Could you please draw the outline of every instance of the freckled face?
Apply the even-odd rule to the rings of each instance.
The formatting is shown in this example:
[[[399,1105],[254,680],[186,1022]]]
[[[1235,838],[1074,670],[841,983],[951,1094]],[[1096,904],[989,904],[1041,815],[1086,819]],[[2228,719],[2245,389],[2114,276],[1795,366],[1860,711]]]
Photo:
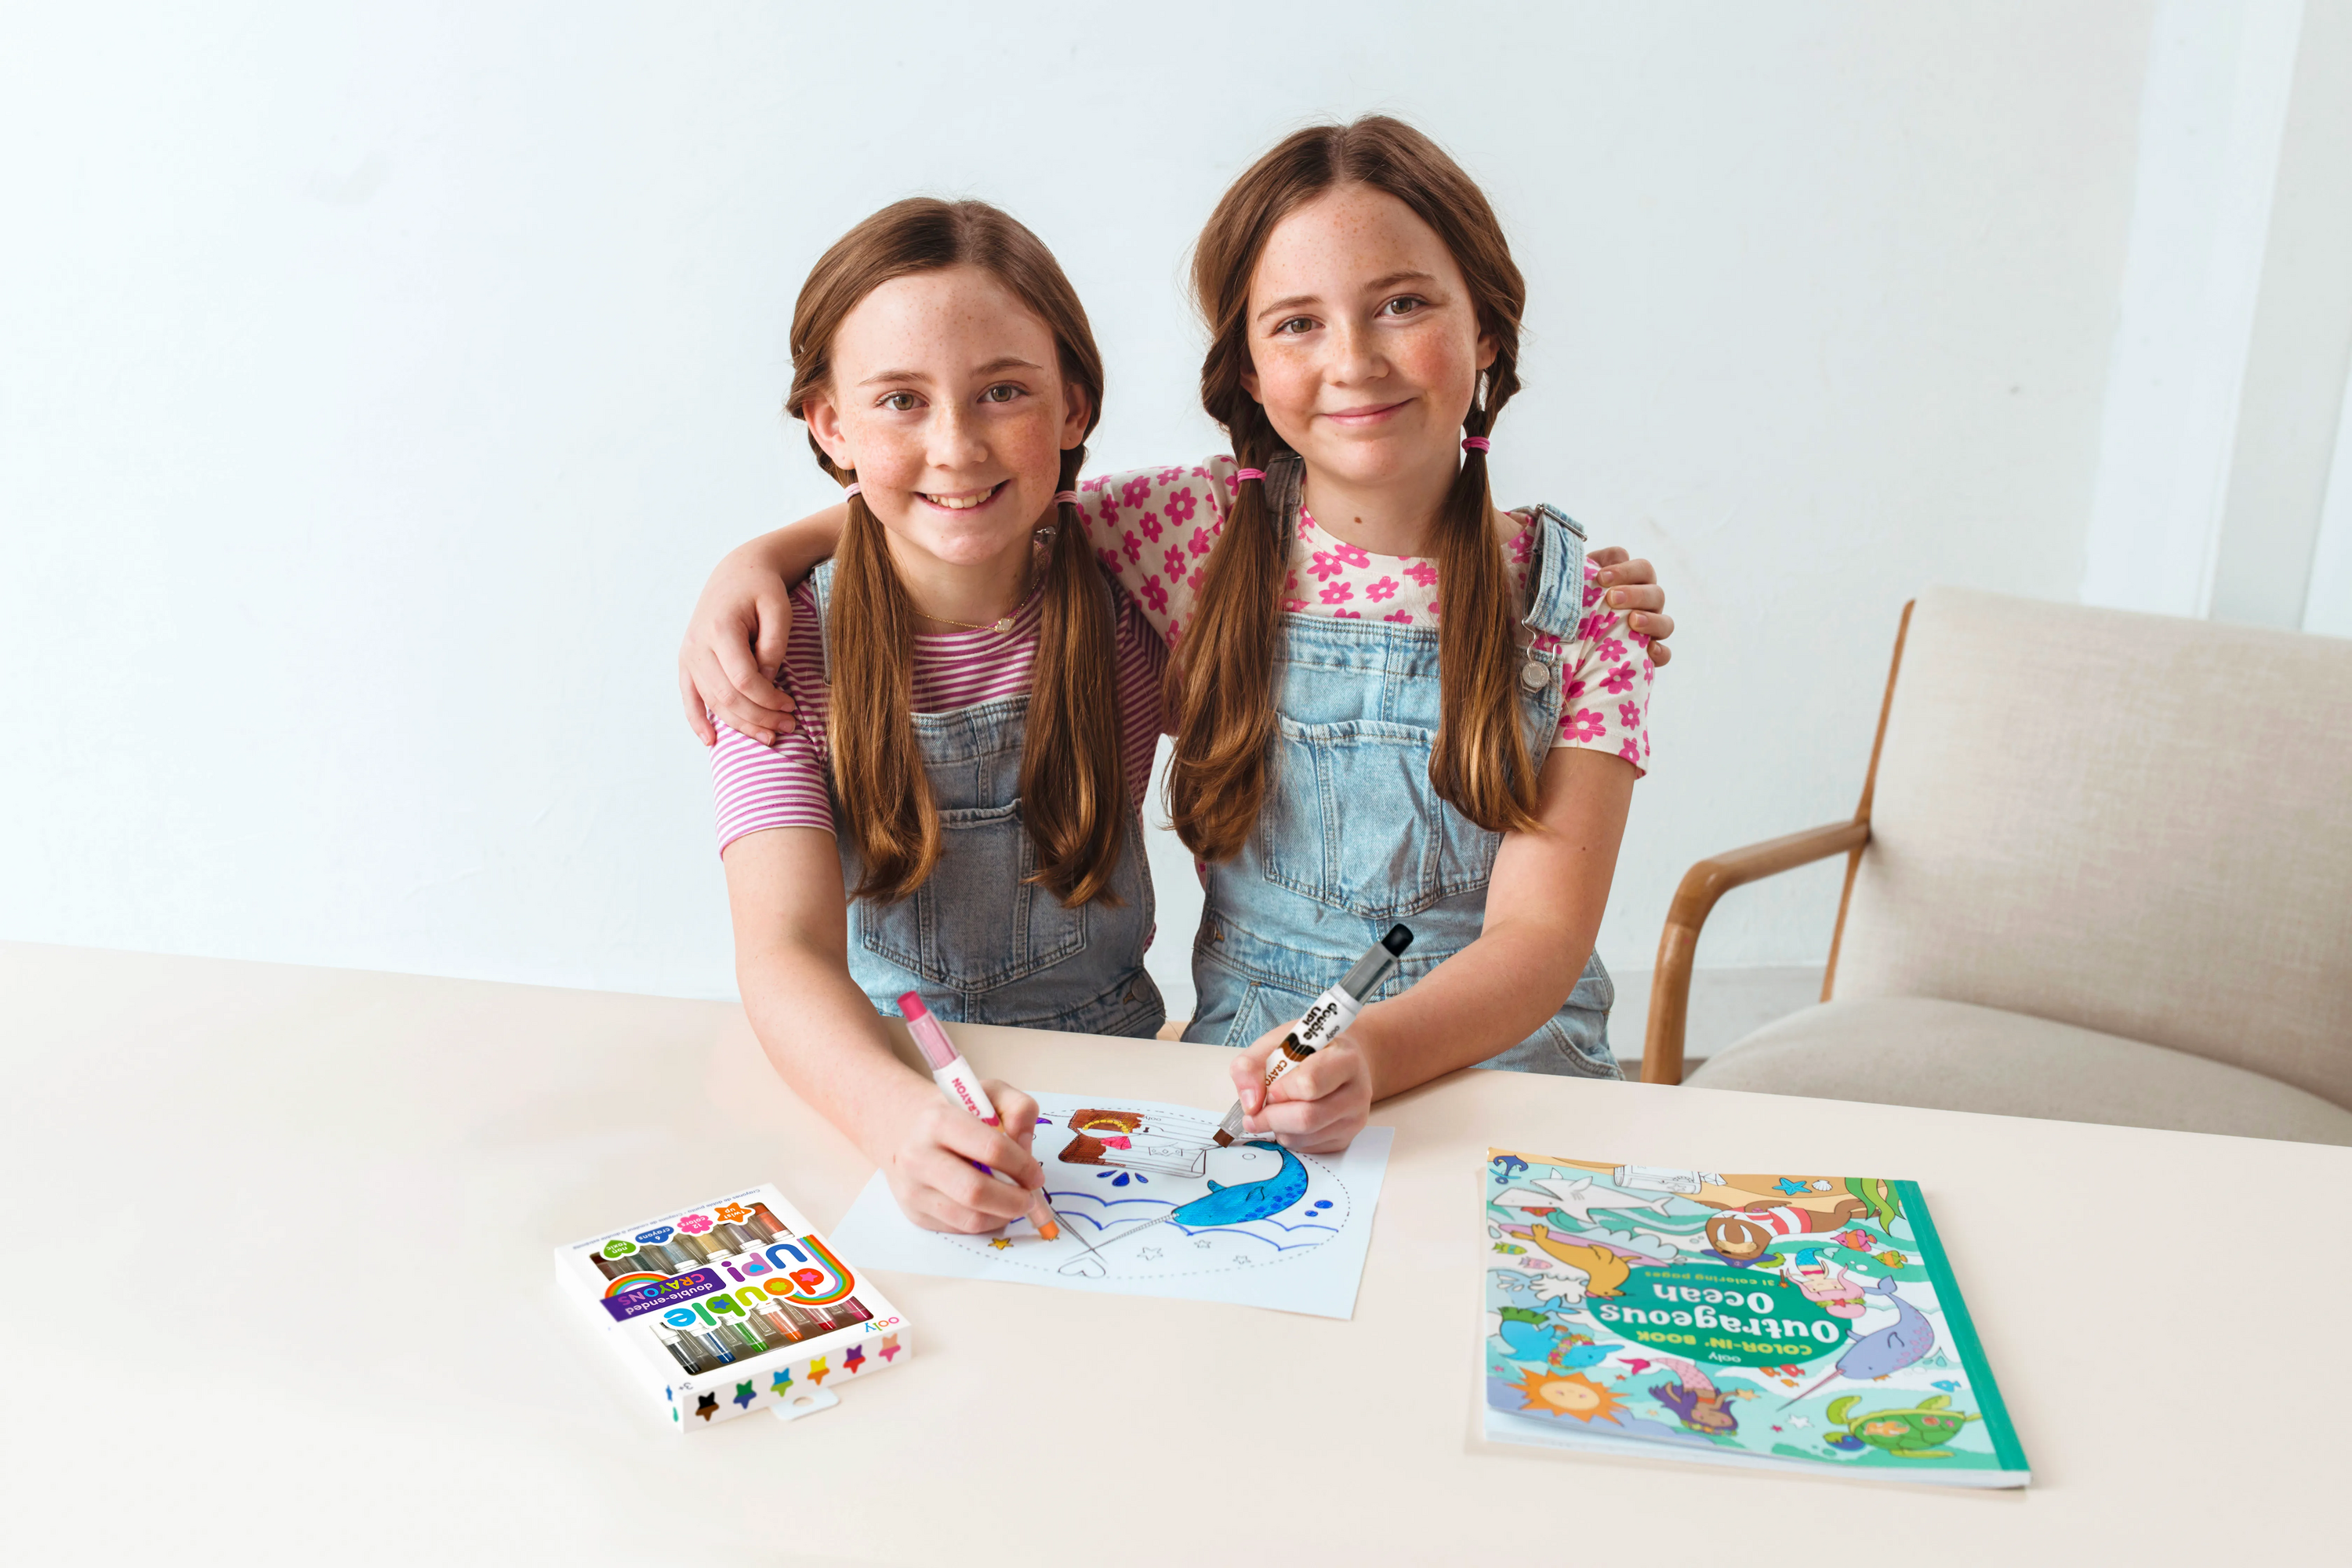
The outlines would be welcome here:
[[[1478,374],[1496,360],[1496,341],[1482,333],[1462,273],[1438,234],[1394,196],[1362,184],[1329,190],[1286,216],[1271,233],[1251,279],[1247,322],[1255,370],[1243,377],[1245,389],[1263,405],[1276,432],[1312,465],[1349,483],[1372,486],[1458,462],[1461,423],[1474,398]]]
[[[950,565],[980,565],[1022,546],[1051,508],[1064,449],[1080,444],[1087,415],[1083,397],[1064,386],[1052,329],[992,277],[975,268],[957,268],[898,278],[874,289],[845,318],[833,341],[833,384],[803,406],[809,427],[835,463],[855,469],[866,504],[892,538],[894,550],[909,548]]]

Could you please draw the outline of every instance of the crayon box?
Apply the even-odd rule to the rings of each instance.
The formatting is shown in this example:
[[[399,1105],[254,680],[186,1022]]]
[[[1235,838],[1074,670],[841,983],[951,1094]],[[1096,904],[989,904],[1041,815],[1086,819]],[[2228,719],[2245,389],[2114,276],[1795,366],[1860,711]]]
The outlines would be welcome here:
[[[694,1431],[756,1410],[791,1420],[837,1404],[836,1389],[899,1363],[913,1348],[906,1323],[870,1281],[860,1279],[772,1184],[554,1248],[559,1289],[588,1315],[672,1426]]]

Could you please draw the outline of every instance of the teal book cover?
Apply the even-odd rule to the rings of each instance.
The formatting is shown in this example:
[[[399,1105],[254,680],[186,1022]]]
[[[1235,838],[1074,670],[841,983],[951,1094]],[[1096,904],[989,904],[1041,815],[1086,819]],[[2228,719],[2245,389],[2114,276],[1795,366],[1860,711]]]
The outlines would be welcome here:
[[[1490,1150],[1486,1176],[1485,1435],[1490,1440],[1619,1454],[1976,1487],[2025,1486],[2030,1469],[1917,1186],[1906,1181],[1793,1173],[1727,1173]]]

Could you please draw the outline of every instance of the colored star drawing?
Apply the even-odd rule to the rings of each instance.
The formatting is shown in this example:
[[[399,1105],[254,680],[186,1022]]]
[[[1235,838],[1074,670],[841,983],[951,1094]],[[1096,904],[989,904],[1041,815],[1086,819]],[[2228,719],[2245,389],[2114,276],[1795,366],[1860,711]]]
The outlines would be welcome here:
[[[1783,1177],[1775,1184],[1777,1189],[1786,1195],[1795,1195],[1802,1194],[1809,1190],[1807,1184],[1790,1177]]]
[[[719,1220],[730,1223],[739,1223],[750,1217],[750,1212],[739,1205],[730,1203],[718,1206],[713,1212]]]
[[[707,1422],[712,1417],[718,1408],[718,1396],[714,1393],[701,1394],[695,1413]]]
[[[989,1244],[992,1249],[1003,1250],[1010,1247],[1013,1242],[1008,1238],[1000,1237],[991,1240]]]
[[[879,1353],[887,1363],[890,1362],[900,1350],[897,1335],[885,1335],[880,1342]]]
[[[844,1365],[853,1375],[860,1370],[865,1360],[864,1348],[862,1344],[853,1344],[845,1356]]]
[[[821,1385],[823,1379],[829,1372],[826,1358],[821,1356],[813,1359],[808,1365],[807,1372],[810,1382],[814,1384]]]
[[[1139,1253],[1139,1259],[1145,1261],[1156,1261],[1161,1258],[1161,1250],[1156,1247],[1146,1247],[1140,1249]]]
[[[757,1395],[753,1382],[744,1381],[738,1384],[732,1402],[746,1409]]]
[[[789,1387],[793,1380],[790,1369],[778,1370],[774,1374],[769,1393],[782,1397]]]

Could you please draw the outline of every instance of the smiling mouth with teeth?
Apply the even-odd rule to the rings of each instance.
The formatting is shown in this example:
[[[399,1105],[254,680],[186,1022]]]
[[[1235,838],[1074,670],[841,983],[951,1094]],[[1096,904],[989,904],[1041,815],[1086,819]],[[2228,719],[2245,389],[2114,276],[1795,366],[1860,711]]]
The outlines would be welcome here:
[[[1010,481],[1002,481],[985,490],[953,496],[924,492],[918,492],[927,503],[948,510],[971,510],[985,504],[996,496]]]

